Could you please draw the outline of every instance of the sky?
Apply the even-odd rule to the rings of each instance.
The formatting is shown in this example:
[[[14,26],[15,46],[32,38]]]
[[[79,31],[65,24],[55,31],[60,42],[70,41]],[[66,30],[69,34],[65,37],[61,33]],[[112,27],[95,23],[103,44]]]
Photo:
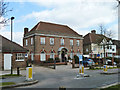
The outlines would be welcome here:
[[[118,39],[118,8],[116,7],[118,3],[117,4],[116,0],[7,0],[5,1],[10,3],[9,4],[8,9],[12,9],[12,11],[7,13],[8,14],[4,17],[2,18],[8,18],[8,19],[13,16],[16,18],[13,21],[13,41],[14,41],[21,45],[23,44],[23,39],[24,29],[25,27],[29,28],[29,30],[33,28],[37,23],[41,21],[54,23],[58,24],[67,25],[74,30],[79,34],[84,36],[86,34],[91,32],[91,30],[96,30],[98,34],[99,33],[100,33],[99,29],[99,25],[102,24],[103,24],[108,31],[111,30],[113,34],[114,34],[112,38],[114,39]],[[10,31],[10,20],[8,24],[8,25],[4,27],[0,28],[0,34],[10,39],[11,32]]]

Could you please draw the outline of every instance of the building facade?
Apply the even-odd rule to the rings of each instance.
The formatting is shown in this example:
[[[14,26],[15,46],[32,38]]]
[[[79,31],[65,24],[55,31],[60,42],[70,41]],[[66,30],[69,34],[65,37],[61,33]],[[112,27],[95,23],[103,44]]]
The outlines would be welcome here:
[[[26,64],[27,58],[25,58],[25,54],[28,52],[27,49],[24,48],[18,44],[14,42],[12,42],[8,39],[0,35],[0,41],[1,39],[0,48],[0,69],[3,70],[11,70],[11,66],[13,68],[21,67],[19,68],[25,68],[26,66]]]
[[[90,58],[98,58],[96,57],[104,58],[104,54],[105,56],[106,57],[113,57],[113,55],[116,55],[116,46],[113,42],[112,39],[109,38],[104,36],[105,35],[98,34],[97,35],[95,30],[92,30],[90,34],[89,32],[88,34],[84,36],[84,44],[83,45],[84,49],[84,53],[85,55],[89,55]]]
[[[39,22],[38,24],[33,27],[29,32],[27,27],[26,29],[25,27],[24,31],[23,46],[29,50],[28,56],[29,60],[30,60],[37,63],[38,62],[45,61],[51,58],[55,59],[56,57],[60,59],[61,62],[64,62],[65,58],[65,56],[68,60],[68,56],[72,59],[74,55],[83,54],[83,40],[82,36],[77,33],[73,30],[67,26],[65,25],[61,25],[52,23],[44,22]]]

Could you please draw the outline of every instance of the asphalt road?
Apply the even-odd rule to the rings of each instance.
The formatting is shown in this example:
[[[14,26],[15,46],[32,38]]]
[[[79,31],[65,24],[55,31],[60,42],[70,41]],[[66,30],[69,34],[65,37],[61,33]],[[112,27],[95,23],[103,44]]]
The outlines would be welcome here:
[[[61,65],[56,67],[56,70],[48,68],[42,67],[33,67],[34,76],[33,78],[38,80],[40,81],[36,84],[28,86],[20,87],[18,88],[58,88],[62,86],[62,87],[69,88],[96,88],[107,85],[112,84],[118,82],[118,74],[106,75],[102,75],[99,73],[104,71],[102,70],[85,70],[85,74],[87,74],[91,76],[89,77],[81,77],[77,79],[76,77],[78,74],[78,69],[79,68],[75,69],[70,68],[73,66],[69,65]],[[119,70],[117,69],[109,69],[108,72],[116,72]]]

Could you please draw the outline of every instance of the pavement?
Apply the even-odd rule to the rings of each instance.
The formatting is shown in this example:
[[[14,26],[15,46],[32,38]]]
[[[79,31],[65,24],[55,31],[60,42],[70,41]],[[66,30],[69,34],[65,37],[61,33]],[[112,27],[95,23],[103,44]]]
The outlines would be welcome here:
[[[72,69],[72,65],[70,64],[68,65],[60,65],[56,66],[56,67],[55,71],[54,69],[38,66],[33,66],[33,77],[34,81],[25,83],[26,76],[25,78],[26,72],[26,70],[22,70],[19,72],[23,75],[22,77],[18,77],[2,79],[1,80],[0,82],[15,82],[17,86],[21,86],[20,88],[58,88],[62,86],[66,88],[96,88],[112,84],[118,82],[118,74],[108,75],[101,75],[100,73],[104,71],[102,70],[86,70],[89,68],[85,68],[85,74],[87,74],[91,76],[89,77],[83,77],[77,78],[78,72],[79,72],[79,68]],[[108,69],[108,72],[114,72],[112,73],[118,72],[118,69]],[[2,75],[6,74],[10,74],[10,71],[0,71],[1,74],[2,72]],[[16,86],[13,85],[12,87],[16,87]],[[26,86],[26,85],[30,85],[31,86]],[[16,71],[13,72],[16,73]],[[33,83],[33,85],[30,84]],[[9,86],[8,87],[9,89]],[[18,88],[20,87],[17,87]]]

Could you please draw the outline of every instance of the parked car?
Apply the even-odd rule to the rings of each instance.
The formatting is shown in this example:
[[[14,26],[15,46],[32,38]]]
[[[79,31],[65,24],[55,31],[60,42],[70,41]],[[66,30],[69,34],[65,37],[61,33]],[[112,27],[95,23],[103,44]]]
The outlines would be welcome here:
[[[112,60],[108,59],[106,61],[107,66],[108,65],[112,65]],[[116,62],[113,62],[114,65],[116,65]]]
[[[84,66],[88,66],[95,65],[95,62],[91,59],[87,59],[83,61],[82,62]]]

